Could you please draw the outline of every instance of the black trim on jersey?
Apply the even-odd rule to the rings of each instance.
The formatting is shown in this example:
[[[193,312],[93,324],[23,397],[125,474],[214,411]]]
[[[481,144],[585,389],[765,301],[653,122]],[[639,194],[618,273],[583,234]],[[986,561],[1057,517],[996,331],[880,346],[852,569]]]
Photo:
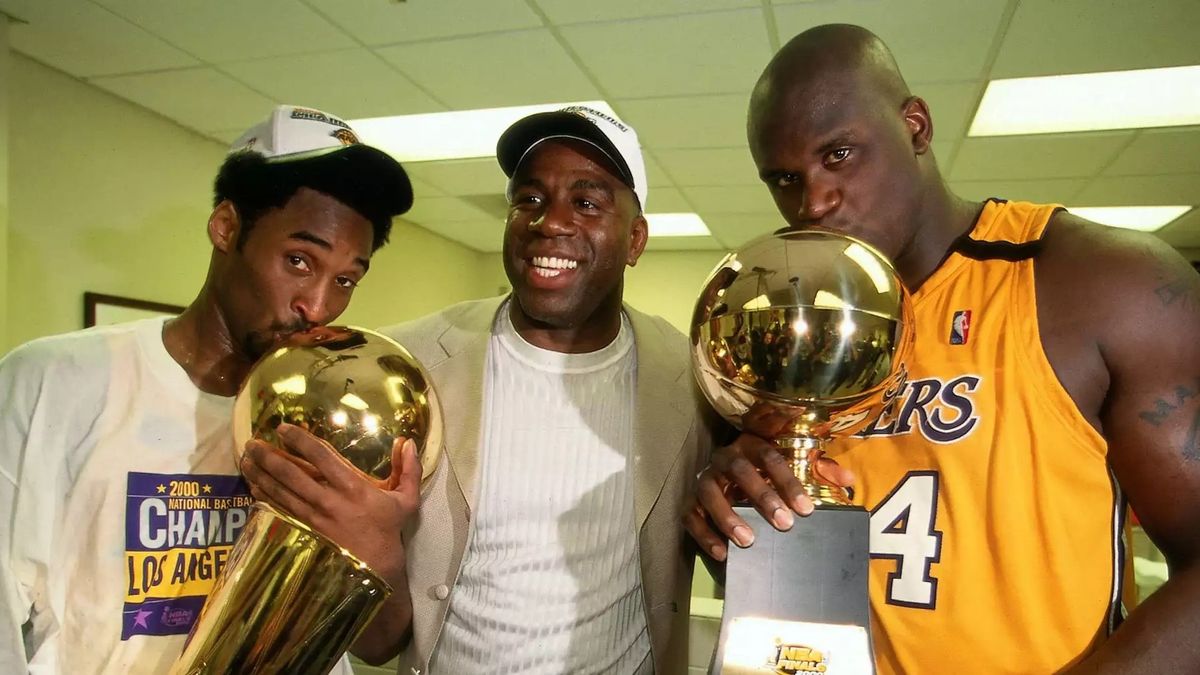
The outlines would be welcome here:
[[[1105,628],[1109,636],[1116,631],[1124,621],[1126,614],[1124,603],[1125,568],[1128,563],[1126,559],[1126,518],[1128,511],[1128,502],[1114,474],[1110,468],[1109,477],[1113,492],[1113,501],[1114,509],[1112,522],[1113,532],[1113,580],[1109,607],[1105,619]]]
[[[1034,258],[1040,253],[1043,243],[1042,238],[1020,243],[1003,240],[995,241],[976,240],[968,233],[959,237],[951,244],[950,251],[975,260],[1002,260],[1010,262],[1016,262]],[[1054,210],[1047,220],[1047,224],[1058,212],[1066,210],[1060,207]],[[1007,201],[998,198],[990,198],[986,201],[1001,203]]]
[[[1015,262],[1035,258],[1041,249],[1043,243],[1040,239],[1022,243],[1018,243],[1007,241],[985,241],[975,240],[967,235],[956,240],[951,246],[951,250],[973,260],[1002,260],[1010,262]]]

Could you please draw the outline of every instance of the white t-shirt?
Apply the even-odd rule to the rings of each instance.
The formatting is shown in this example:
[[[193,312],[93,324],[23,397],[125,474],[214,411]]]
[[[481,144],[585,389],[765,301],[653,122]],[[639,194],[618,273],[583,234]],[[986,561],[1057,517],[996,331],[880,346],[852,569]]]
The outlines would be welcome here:
[[[0,635],[0,673],[93,675],[166,673],[181,652],[186,636],[247,518],[251,497],[237,471],[230,425],[233,399],[201,393],[162,345],[163,319],[149,320],[41,339],[20,347],[0,361]],[[32,622],[23,639],[22,623]]]
[[[583,674],[641,675],[653,672],[640,574],[632,476],[634,397],[637,368],[632,330],[624,316],[618,336],[602,350],[584,354],[564,354],[541,349],[524,341],[512,326],[506,306],[500,310],[488,348],[478,504],[465,556],[431,668],[435,675],[473,673],[538,675]]]

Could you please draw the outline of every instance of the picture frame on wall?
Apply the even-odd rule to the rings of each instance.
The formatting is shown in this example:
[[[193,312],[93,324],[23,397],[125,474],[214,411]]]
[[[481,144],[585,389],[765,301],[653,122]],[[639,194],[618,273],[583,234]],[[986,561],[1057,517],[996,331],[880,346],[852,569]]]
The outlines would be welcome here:
[[[103,326],[160,316],[172,316],[180,313],[186,308],[173,304],[91,292],[84,292],[84,327]]]

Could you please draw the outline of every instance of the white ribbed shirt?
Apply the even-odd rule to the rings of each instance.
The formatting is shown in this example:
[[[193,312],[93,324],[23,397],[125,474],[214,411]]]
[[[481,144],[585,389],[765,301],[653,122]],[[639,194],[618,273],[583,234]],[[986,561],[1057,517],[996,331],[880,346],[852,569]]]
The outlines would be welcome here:
[[[437,675],[477,673],[547,675],[605,673],[642,675],[653,672],[641,584],[631,476],[636,359],[632,331],[625,316],[615,341],[597,352],[572,355],[544,350],[525,342],[513,328],[507,305],[500,309],[488,349],[477,507],[465,556],[430,670]]]

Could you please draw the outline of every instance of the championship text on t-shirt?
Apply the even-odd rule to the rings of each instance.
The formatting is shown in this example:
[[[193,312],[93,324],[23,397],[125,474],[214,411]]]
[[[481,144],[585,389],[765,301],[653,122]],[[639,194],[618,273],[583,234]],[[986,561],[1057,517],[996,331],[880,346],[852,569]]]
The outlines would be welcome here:
[[[241,476],[190,474],[159,474],[130,472],[128,476],[126,512],[126,561],[128,584],[123,612],[122,641],[136,635],[168,635],[188,633],[216,579],[228,560],[233,543],[245,524],[252,499]]]

